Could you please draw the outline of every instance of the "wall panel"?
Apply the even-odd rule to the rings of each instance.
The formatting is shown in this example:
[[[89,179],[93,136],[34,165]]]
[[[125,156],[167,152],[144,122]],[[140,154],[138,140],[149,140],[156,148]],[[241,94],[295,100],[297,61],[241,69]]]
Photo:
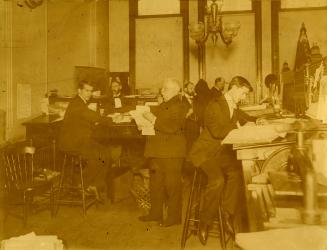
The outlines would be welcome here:
[[[136,54],[135,58],[136,63],[135,67],[136,83],[136,89],[141,88],[159,88],[162,80],[168,77],[172,77],[182,81],[183,79],[183,44],[182,17],[163,17],[161,18],[146,18],[136,19]]]

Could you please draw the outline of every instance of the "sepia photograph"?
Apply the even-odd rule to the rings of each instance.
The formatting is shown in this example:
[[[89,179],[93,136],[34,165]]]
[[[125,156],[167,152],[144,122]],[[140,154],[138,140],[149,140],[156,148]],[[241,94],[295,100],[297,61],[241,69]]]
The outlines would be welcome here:
[[[327,250],[327,0],[0,0],[0,250]]]

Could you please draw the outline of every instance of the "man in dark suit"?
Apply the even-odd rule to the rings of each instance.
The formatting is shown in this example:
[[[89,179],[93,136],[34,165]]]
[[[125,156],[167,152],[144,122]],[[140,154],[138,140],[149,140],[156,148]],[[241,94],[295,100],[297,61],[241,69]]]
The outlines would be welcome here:
[[[61,151],[79,154],[87,160],[87,165],[84,170],[84,185],[99,198],[98,194],[98,190],[104,188],[104,177],[110,163],[111,154],[110,149],[98,143],[92,139],[92,129],[100,120],[106,118],[101,118],[100,114],[88,108],[89,101],[92,95],[93,87],[91,83],[83,80],[78,87],[78,93],[68,105],[60,132],[59,137],[59,148]]]
[[[223,93],[225,85],[225,81],[224,78],[220,77],[216,78],[215,81],[214,85],[211,89],[212,94],[212,98],[215,98],[221,96]]]
[[[148,215],[138,218],[143,221],[159,221],[161,226],[169,226],[181,223],[182,202],[181,185],[181,171],[184,158],[186,155],[186,140],[184,134],[184,125],[187,113],[190,107],[185,98],[179,95],[180,88],[179,82],[174,79],[169,79],[163,82],[162,94],[164,101],[159,106],[151,108],[151,113],[145,113],[144,117],[154,124],[155,135],[146,137],[145,157],[149,158],[150,166],[150,187],[151,209]],[[165,201],[167,208],[167,218],[163,219],[163,207]]]
[[[205,111],[204,120],[204,128],[200,136],[193,146],[190,152],[190,158],[193,164],[203,170],[207,177],[207,184],[203,208],[200,215],[200,232],[199,237],[202,244],[206,244],[208,233],[208,228],[212,223],[218,212],[218,206],[222,193],[222,205],[227,222],[227,229],[233,232],[232,222],[231,218],[235,215],[242,190],[242,174],[241,163],[237,160],[235,150],[234,152],[231,145],[222,145],[221,142],[229,132],[247,121],[253,121],[256,119],[247,115],[237,108],[238,103],[246,98],[247,94],[253,90],[247,79],[237,76],[232,79],[229,89],[225,94],[215,98],[209,103]]]
[[[129,106],[127,109],[123,96],[122,89],[122,84],[119,79],[120,78],[116,77],[112,79],[110,86],[110,88],[107,94],[107,101],[104,106],[104,114],[121,113],[129,111],[130,110]]]

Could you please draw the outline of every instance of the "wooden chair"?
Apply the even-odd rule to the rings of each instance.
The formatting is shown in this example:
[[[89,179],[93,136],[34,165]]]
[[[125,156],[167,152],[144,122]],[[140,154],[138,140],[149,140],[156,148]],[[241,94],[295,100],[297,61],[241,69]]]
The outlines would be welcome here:
[[[4,174],[5,184],[4,188],[5,192],[5,218],[10,214],[22,217],[24,225],[26,225],[28,215],[33,205],[37,203],[46,203],[50,209],[52,217],[54,213],[54,192],[53,185],[54,181],[59,174],[58,172],[51,171],[46,169],[45,166],[39,166],[35,165],[34,159],[36,151],[34,147],[30,146],[27,146],[23,143],[15,143],[17,144],[8,145],[3,151]],[[12,212],[16,210],[9,210],[9,207],[15,205],[23,205],[23,214],[16,214]]]

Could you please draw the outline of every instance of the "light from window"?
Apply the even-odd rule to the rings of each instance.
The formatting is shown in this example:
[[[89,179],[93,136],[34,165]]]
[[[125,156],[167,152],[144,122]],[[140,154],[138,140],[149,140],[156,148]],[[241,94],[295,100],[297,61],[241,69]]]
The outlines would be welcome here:
[[[298,8],[315,7],[326,7],[327,5],[327,0],[282,0],[281,3],[281,7],[282,9],[293,8]]]
[[[156,15],[175,14],[180,14],[180,0],[138,0],[138,15]]]
[[[223,2],[222,11],[241,11],[252,10],[252,1],[250,0],[224,0]],[[213,0],[208,0],[207,3],[208,7],[211,5],[212,1]]]

